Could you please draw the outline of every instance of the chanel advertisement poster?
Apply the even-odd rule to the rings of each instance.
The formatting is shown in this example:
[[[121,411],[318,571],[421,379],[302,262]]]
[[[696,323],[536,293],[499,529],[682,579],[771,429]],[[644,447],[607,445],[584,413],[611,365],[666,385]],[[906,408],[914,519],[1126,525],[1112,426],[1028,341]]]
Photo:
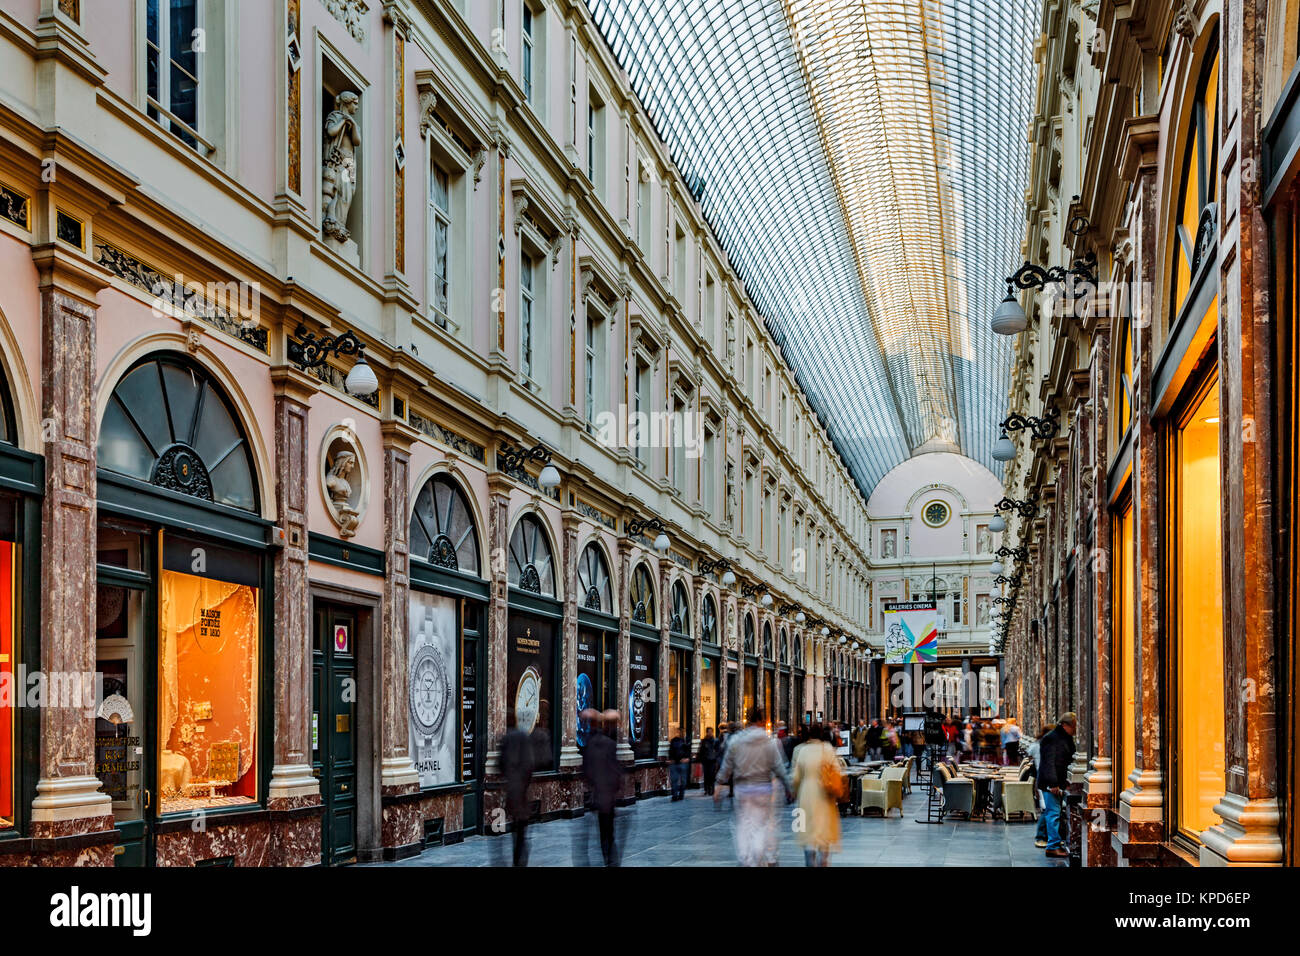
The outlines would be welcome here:
[[[556,699],[554,657],[554,624],[543,619],[511,612],[509,623],[509,636],[507,656],[507,726],[514,724],[527,733],[551,736],[553,732],[554,703]],[[550,744],[541,745],[540,738],[534,748],[535,755],[552,752]],[[534,770],[550,769],[544,765]]]
[[[629,743],[636,759],[651,759],[657,757],[657,711],[658,689],[656,685],[658,644],[631,637],[629,644]]]
[[[457,749],[459,725],[454,714],[457,685],[457,656],[458,634],[456,601],[451,598],[411,590],[410,595],[410,628],[408,646],[409,745],[422,789],[456,782],[458,761]]]

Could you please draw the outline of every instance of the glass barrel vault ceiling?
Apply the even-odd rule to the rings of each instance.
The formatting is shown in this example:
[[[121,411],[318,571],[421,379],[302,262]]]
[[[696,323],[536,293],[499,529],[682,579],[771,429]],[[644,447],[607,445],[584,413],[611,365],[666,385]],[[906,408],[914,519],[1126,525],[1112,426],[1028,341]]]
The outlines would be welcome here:
[[[1018,263],[1029,155],[1027,128],[1034,101],[1033,43],[1038,30],[1034,0],[587,0],[587,5],[688,182],[702,187],[701,207],[865,496],[889,469],[920,449],[957,450],[1001,474],[990,453],[1007,395],[1012,357],[1010,339],[992,334],[988,321],[1006,289],[1002,278]]]

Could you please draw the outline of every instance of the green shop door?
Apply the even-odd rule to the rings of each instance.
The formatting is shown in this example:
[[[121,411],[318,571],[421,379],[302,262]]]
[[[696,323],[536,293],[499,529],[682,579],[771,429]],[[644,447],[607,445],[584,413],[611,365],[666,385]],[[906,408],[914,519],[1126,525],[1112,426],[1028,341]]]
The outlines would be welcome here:
[[[356,723],[358,684],[356,677],[356,614],[347,608],[318,601],[314,604],[313,703],[312,734],[313,772],[320,782],[323,805],[322,828],[322,864],[338,865],[356,862],[357,776],[356,745]]]

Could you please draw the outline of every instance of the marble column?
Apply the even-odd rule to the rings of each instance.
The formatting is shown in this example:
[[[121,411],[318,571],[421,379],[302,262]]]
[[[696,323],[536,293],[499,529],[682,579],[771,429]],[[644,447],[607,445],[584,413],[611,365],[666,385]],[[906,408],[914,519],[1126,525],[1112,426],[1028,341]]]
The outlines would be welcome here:
[[[381,637],[383,712],[381,771],[382,843],[386,850],[412,848],[424,838],[418,804],[407,798],[419,791],[419,779],[409,745],[408,644],[410,589],[409,530],[411,511],[409,502],[411,481],[410,449],[419,432],[398,419],[382,422],[385,574]]]
[[[486,688],[488,703],[486,773],[500,773],[498,745],[506,730],[507,708],[508,587],[507,566],[511,480],[495,472],[488,479],[488,497],[487,530],[491,588],[487,616],[487,681]]]
[[[669,574],[672,564],[670,557],[664,554],[658,561],[659,614],[657,620],[659,628],[659,642],[657,689],[658,757],[665,760],[668,756],[669,698],[670,669],[669,662],[670,649],[669,638],[669,627],[671,611],[671,601]]]
[[[1286,265],[1272,261],[1270,227],[1260,200],[1263,162],[1263,130],[1270,117],[1260,107],[1266,101],[1269,65],[1266,61],[1269,19],[1266,5],[1238,2],[1223,4],[1220,180],[1225,186],[1219,208],[1221,441],[1222,541],[1226,568],[1223,597],[1224,624],[1225,794],[1213,809],[1221,821],[1202,832],[1201,865],[1282,865],[1286,855],[1281,829],[1284,783],[1279,778],[1279,710],[1285,714],[1285,667],[1276,649],[1286,642],[1287,627],[1280,614],[1272,544],[1277,534],[1273,483],[1279,460],[1273,426],[1276,384],[1291,372],[1277,367],[1274,348],[1273,270]]]
[[[579,587],[577,574],[579,556],[578,535],[584,520],[575,511],[566,511],[562,517],[563,533],[561,552],[564,581],[564,595],[561,639],[562,643],[561,688],[562,711],[560,765],[561,769],[581,767],[582,757],[576,743],[577,723],[576,683],[577,679],[576,653],[578,634],[578,611]]]
[[[699,740],[703,737],[705,726],[701,716],[701,687],[703,658],[702,653],[702,630],[700,616],[703,604],[703,591],[700,578],[693,578],[689,581],[688,592],[691,596],[691,631],[693,650],[691,659],[692,677],[690,688],[690,699],[688,705],[691,709],[688,723],[692,730],[692,753],[697,752]]]
[[[619,598],[619,623],[615,661],[616,700],[620,716],[620,729],[618,734],[617,755],[620,761],[631,762],[634,756],[624,729],[629,727],[628,695],[629,691],[631,600],[632,546],[628,538],[620,538],[618,550],[616,576]]]
[[[273,368],[276,499],[277,518],[283,537],[274,556],[274,606],[275,632],[274,683],[275,719],[274,752],[268,802],[274,818],[271,857],[277,865],[308,865],[320,861],[320,812],[307,809],[321,805],[320,783],[313,774],[311,738],[313,641],[308,575],[308,406],[320,383],[298,369],[286,365]]]
[[[42,337],[41,374],[41,411],[46,441],[42,510],[40,666],[50,687],[66,686],[75,693],[54,695],[40,711],[39,777],[31,810],[31,836],[41,840],[114,830],[112,806],[95,773],[96,569],[96,468],[97,422],[95,397],[97,293],[107,285],[107,274],[85,258],[52,242],[34,247],[32,254],[38,270]],[[82,849],[74,860],[55,853],[39,861],[53,865],[72,863],[113,865],[111,837],[101,846]]]

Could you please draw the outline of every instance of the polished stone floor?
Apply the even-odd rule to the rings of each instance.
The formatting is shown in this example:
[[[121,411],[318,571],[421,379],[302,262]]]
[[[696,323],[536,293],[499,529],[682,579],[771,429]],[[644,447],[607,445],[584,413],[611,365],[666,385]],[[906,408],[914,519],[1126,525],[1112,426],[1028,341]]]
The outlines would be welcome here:
[[[1066,861],[1049,859],[1034,844],[1033,822],[955,821],[929,826],[914,821],[926,813],[926,793],[917,785],[904,800],[904,815],[852,817],[842,819],[842,848],[832,859],[832,866],[1064,866]],[[720,810],[699,790],[691,790],[685,800],[673,803],[669,797],[650,798],[618,811],[623,866],[734,866],[731,807],[724,798]],[[529,828],[530,866],[586,866],[599,859],[595,816],[589,815],[580,818],[549,821]],[[427,849],[421,855],[384,866],[505,866],[511,861],[511,836],[474,836],[457,845]],[[802,866],[804,860],[784,810],[781,817],[780,866]]]

